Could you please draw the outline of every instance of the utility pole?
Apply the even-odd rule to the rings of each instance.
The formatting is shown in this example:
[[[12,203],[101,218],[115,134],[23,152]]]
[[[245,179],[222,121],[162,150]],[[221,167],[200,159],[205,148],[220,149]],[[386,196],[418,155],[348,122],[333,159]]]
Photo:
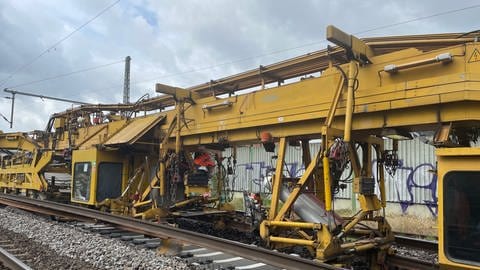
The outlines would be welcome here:
[[[124,80],[123,99],[123,103],[126,104],[130,103],[130,65],[131,57],[129,56],[128,55],[125,59],[125,65]]]
[[[11,110],[10,121],[8,121],[10,125],[10,128],[14,127],[13,126],[13,120],[14,110],[15,98],[15,94],[17,93],[13,92],[12,91],[12,96],[10,97],[6,97],[7,99],[11,99]],[[5,91],[7,90],[6,88]]]

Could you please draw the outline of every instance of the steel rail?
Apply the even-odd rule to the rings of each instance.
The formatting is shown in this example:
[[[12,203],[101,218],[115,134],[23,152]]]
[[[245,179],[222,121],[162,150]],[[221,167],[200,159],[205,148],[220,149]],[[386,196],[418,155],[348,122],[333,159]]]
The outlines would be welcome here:
[[[55,211],[56,215],[69,217],[76,216],[83,218],[92,219],[116,225],[126,229],[162,239],[172,239],[216,250],[222,250],[230,254],[281,268],[302,270],[315,269],[339,269],[339,268],[323,263],[277,252],[258,247],[195,232],[184,230],[166,225],[135,219],[130,217],[120,216],[81,207],[11,195],[4,194],[0,194],[0,204],[3,204],[31,211]]]
[[[32,270],[30,267],[10,253],[6,250],[0,247],[0,261],[3,265],[4,266],[12,270]]]
[[[397,236],[399,235],[395,236],[395,242],[396,244],[406,246],[418,248],[425,249],[433,251],[438,251],[438,243],[437,241],[433,241],[422,239],[404,236]]]
[[[397,255],[391,255],[387,257],[387,264],[391,269],[406,270],[432,270],[439,269],[439,265],[436,263],[423,261],[418,259],[403,256]]]

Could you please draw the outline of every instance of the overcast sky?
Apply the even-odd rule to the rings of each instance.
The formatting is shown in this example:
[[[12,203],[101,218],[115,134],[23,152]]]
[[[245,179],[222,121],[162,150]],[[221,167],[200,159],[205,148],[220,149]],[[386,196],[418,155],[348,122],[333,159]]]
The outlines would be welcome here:
[[[1,0],[0,5],[0,82],[7,78],[21,66],[29,65],[15,74],[0,86],[0,113],[8,118],[10,114],[10,101],[4,98],[3,88],[10,87],[16,90],[95,103],[117,103],[122,102],[124,59],[128,54],[132,57],[131,80],[131,102],[146,93],[154,96],[154,84],[158,82],[184,87],[191,86],[292,57],[325,48],[325,29],[328,24],[333,24],[350,33],[357,33],[382,26],[476,5],[478,1],[453,1],[449,0],[407,1],[348,1],[240,0],[169,0],[158,0],[144,1],[122,0],[112,8],[30,64],[38,55],[116,1],[112,0],[46,0]],[[452,32],[467,32],[479,29],[478,17],[480,6],[461,11],[360,34],[359,37]],[[0,129],[5,132],[44,129],[50,115],[68,108],[71,104],[18,96],[15,106],[14,128],[10,129],[7,122],[0,118]],[[32,82],[70,72],[116,62],[109,66],[37,83]]]

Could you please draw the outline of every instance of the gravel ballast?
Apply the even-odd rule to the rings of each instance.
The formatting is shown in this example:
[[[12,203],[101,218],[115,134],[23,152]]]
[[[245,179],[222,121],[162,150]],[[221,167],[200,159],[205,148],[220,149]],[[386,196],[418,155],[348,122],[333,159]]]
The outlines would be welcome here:
[[[21,234],[10,231],[0,227],[0,241],[8,241],[8,244],[13,245],[13,249],[17,250],[17,252],[25,255],[18,259],[20,259],[29,266],[34,269],[58,269],[81,270],[89,270],[98,269],[92,265],[83,261],[60,255],[48,247],[34,241]],[[5,267],[4,268],[0,267],[0,270],[9,269]]]
[[[190,269],[185,263],[173,257],[162,256],[157,254],[152,250],[136,247],[115,239],[106,238],[96,234],[86,232],[72,225],[65,223],[54,221],[12,208],[0,208],[0,226],[3,230],[7,230],[25,236],[28,240],[40,245],[45,246],[60,256],[68,259],[64,268],[55,267],[53,268],[36,268],[40,269],[152,269]],[[85,262],[85,268],[76,268],[71,266],[73,262]]]
[[[394,249],[396,254],[407,257],[419,259],[418,260],[434,263],[438,263],[438,253],[433,251],[419,249],[419,248],[406,247],[398,245],[394,245],[393,248]]]

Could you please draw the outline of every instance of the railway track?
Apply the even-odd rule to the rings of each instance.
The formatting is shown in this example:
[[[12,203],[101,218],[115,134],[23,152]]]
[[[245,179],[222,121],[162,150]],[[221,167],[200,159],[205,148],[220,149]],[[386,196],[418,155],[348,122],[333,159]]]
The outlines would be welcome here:
[[[340,269],[333,266],[298,257],[224,239],[177,228],[171,226],[135,219],[128,217],[114,215],[86,208],[10,195],[0,194],[0,204],[6,205],[43,214],[58,216],[80,221],[88,225],[84,226],[101,234],[131,235],[130,239],[133,243],[138,242],[142,244],[151,243],[155,249],[160,242],[167,242],[182,243],[184,249],[178,254],[183,260],[193,265],[199,266],[198,269],[291,269]],[[399,254],[395,254],[387,257],[388,269],[400,270],[425,269],[438,269],[438,264],[432,261],[426,261]],[[437,248],[436,242],[428,241],[410,237],[396,236],[396,244],[404,246],[410,249],[414,248],[436,252]],[[103,224],[94,224],[102,221]]]
[[[438,242],[436,241],[432,241],[414,237],[404,236],[397,235],[396,237],[395,235],[395,243],[399,245],[416,248],[420,248],[422,249],[434,251],[438,251]]]
[[[190,231],[184,230],[161,224],[115,215],[81,207],[11,195],[0,194],[0,204],[7,205],[18,208],[39,213],[92,222],[97,221],[110,224],[120,229],[134,232],[163,240],[173,240],[207,249],[213,252],[217,252],[228,251],[228,254],[255,262],[283,269],[339,269],[330,265],[270,250],[215,237]]]
[[[27,264],[18,257],[28,256],[28,254],[23,253],[22,249],[17,249],[14,243],[8,240],[4,240],[4,238],[0,236],[0,269],[2,270],[6,269],[15,270],[32,270]]]
[[[184,261],[193,268],[200,270],[203,269],[236,269],[273,270],[280,270],[281,268],[271,266],[263,263],[250,260],[229,254],[228,251],[222,250],[214,250],[198,246],[187,244],[183,244],[175,253],[177,258]],[[118,239],[118,240],[130,243],[132,245],[149,249],[163,248],[161,239],[157,238],[153,238],[146,235],[120,229],[116,227],[113,227],[108,224],[88,223],[80,223],[73,225],[82,230],[99,234],[105,237]],[[170,248],[175,250],[175,245]]]
[[[387,257],[387,264],[390,270],[430,270],[439,269],[438,261],[434,259],[438,251],[438,241],[431,241],[419,238],[397,235],[395,238],[395,244],[393,248],[396,250],[397,254],[391,255]]]
[[[439,265],[435,263],[417,259],[415,258],[398,255],[392,255],[387,257],[387,261],[388,269],[391,270],[434,270],[439,269]]]

